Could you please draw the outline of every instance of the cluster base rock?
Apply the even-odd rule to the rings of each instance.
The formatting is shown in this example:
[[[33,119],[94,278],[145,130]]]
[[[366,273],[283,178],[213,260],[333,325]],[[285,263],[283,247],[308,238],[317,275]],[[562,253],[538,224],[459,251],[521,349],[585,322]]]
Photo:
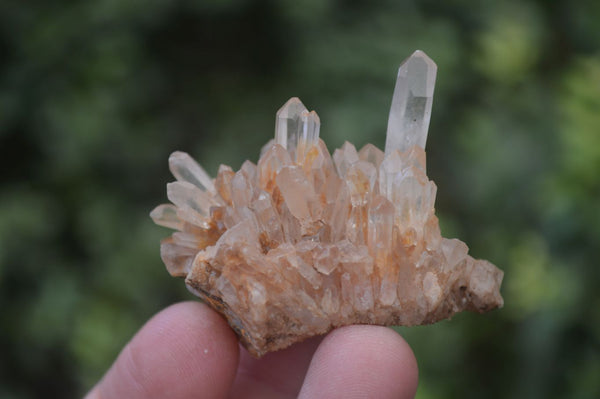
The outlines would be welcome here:
[[[264,147],[257,165],[247,160],[237,172],[222,164],[214,181],[187,153],[174,152],[169,159],[169,166],[177,181],[167,184],[167,195],[172,204],[159,205],[150,215],[156,223],[177,230],[161,243],[161,256],[171,275],[184,278],[188,288],[226,318],[250,353],[258,357],[315,335],[323,334],[337,327],[352,324],[403,325],[408,326],[435,323],[463,310],[484,312],[503,306],[503,299],[499,293],[503,272],[487,261],[472,259],[464,242],[442,237],[434,210],[436,185],[427,178],[424,146],[428,129],[436,66],[424,53],[417,51],[401,65],[391,110],[385,153],[369,143],[358,152],[352,144],[346,143],[331,156],[319,135],[320,120],[314,111],[309,112],[297,98],[290,99],[277,113],[275,138]]]

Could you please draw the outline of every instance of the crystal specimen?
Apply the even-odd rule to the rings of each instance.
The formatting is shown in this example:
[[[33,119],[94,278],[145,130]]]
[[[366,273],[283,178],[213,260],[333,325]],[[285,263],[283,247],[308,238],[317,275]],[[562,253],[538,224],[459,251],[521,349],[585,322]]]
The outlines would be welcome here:
[[[503,273],[489,262],[471,258],[463,241],[442,238],[434,209],[436,185],[427,178],[424,147],[429,123],[436,66],[424,53],[416,51],[400,68],[390,114],[385,153],[369,143],[358,152],[348,141],[331,156],[319,135],[320,120],[314,111],[309,112],[297,98],[291,99],[277,112],[275,138],[263,148],[257,166],[247,160],[237,172],[222,164],[214,182],[189,155],[176,151],[169,159],[169,167],[178,181],[167,185],[168,198],[173,204],[159,205],[150,215],[157,224],[178,230],[161,243],[161,256],[172,276],[185,277],[187,287],[225,317],[250,353],[259,356],[340,326],[358,323],[389,325],[417,325],[437,322],[463,310],[484,312],[504,305],[499,291]]]

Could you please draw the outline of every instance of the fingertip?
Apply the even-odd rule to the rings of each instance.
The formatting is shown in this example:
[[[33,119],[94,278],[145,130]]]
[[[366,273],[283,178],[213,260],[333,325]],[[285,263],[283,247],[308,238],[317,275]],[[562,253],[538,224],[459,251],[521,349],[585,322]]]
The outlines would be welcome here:
[[[317,350],[310,366],[299,398],[323,397],[338,398],[368,397],[387,398],[414,398],[418,382],[418,369],[416,359],[411,348],[401,336],[389,328],[374,326],[359,325],[345,327],[335,330],[326,337]]]
[[[90,397],[100,396],[104,399],[115,398],[155,398],[169,397],[174,399],[192,397],[201,392],[209,397],[225,397],[234,379],[238,361],[239,351],[236,337],[223,318],[204,304],[196,302],[183,302],[171,306],[159,313],[146,323],[122,351],[115,362],[94,390],[90,393]]]

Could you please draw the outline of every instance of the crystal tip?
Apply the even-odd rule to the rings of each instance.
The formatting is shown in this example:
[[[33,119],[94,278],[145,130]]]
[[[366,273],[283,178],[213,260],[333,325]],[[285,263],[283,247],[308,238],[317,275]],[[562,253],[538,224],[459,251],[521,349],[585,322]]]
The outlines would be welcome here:
[[[423,51],[421,50],[415,50],[408,59],[415,58],[420,58],[424,60],[430,65],[437,67],[436,63]]]

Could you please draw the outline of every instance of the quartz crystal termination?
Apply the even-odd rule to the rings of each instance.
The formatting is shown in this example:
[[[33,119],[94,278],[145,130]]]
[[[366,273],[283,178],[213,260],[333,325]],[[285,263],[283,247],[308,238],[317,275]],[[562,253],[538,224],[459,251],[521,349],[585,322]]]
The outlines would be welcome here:
[[[405,151],[415,145],[425,148],[430,120],[434,89],[437,70],[437,66],[424,52],[417,50],[399,66],[388,122],[385,150],[386,154],[394,150]]]
[[[423,53],[417,50],[400,68],[390,115],[385,153],[369,143],[359,151],[347,142],[331,156],[319,136],[320,120],[314,111],[309,112],[297,98],[292,98],[277,112],[275,138],[263,148],[257,165],[247,160],[237,172],[222,164],[214,182],[189,155],[176,151],[169,159],[169,166],[177,181],[167,185],[168,198],[173,203],[160,205],[150,213],[155,223],[177,231],[161,242],[161,256],[171,275],[185,278],[187,287],[225,317],[250,353],[257,357],[348,324],[417,325],[433,323],[465,310],[482,313],[504,305],[499,289],[504,273],[488,262],[471,258],[463,241],[442,238],[434,209],[436,186],[426,175],[425,147],[435,76],[435,64]]]
[[[275,143],[280,145],[288,150],[293,161],[297,162],[305,156],[307,150],[311,148],[317,141],[319,137],[320,120],[315,111],[309,112],[303,104],[297,97],[293,97],[284,104],[281,109],[277,112],[276,117]]]

